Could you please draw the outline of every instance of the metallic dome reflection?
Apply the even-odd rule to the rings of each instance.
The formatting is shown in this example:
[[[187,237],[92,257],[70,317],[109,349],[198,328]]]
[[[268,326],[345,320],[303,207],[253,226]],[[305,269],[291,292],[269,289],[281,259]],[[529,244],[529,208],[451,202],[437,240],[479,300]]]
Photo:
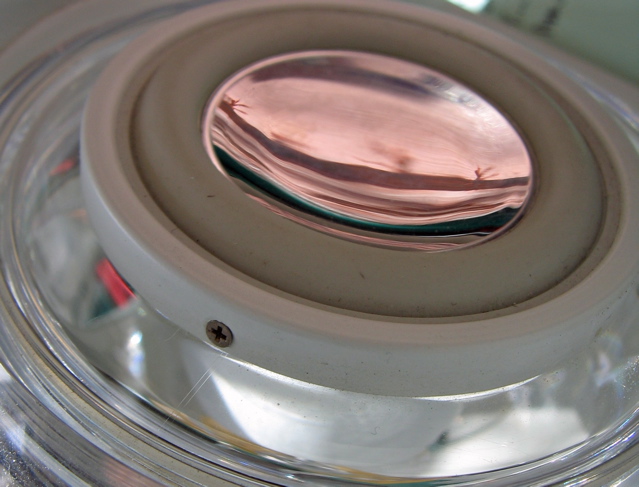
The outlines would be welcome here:
[[[520,134],[494,106],[466,87],[438,72],[406,61],[374,54],[348,51],[312,51],[277,56],[247,67],[232,77],[217,90],[208,105],[204,121],[204,145],[217,168],[237,182],[249,196],[286,217],[331,234],[368,243],[437,251],[472,244],[501,233],[519,218],[532,191],[532,163]]]

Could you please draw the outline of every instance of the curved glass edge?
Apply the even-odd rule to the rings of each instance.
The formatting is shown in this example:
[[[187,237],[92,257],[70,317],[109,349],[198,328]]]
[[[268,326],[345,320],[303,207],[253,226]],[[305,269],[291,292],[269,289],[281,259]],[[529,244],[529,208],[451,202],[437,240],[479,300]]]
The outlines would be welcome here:
[[[154,479],[133,470],[125,464],[110,456],[86,439],[78,436],[76,431],[54,414],[33,396],[0,365],[0,466],[2,470],[0,477],[1,485],[41,485],[66,486],[95,485],[129,485],[134,484],[144,486],[162,485],[158,476]]]

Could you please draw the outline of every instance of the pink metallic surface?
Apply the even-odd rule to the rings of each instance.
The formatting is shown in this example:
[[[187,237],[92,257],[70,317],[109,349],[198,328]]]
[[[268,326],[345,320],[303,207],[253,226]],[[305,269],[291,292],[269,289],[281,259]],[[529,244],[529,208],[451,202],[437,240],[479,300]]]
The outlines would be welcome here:
[[[525,145],[517,132],[502,114],[471,90],[443,75],[421,66],[401,60],[373,54],[335,51],[302,53],[278,57],[251,67],[232,78],[217,91],[209,105],[205,130],[209,133],[208,151],[219,169],[226,173],[226,169],[214,152],[221,149],[236,163],[260,181],[322,213],[360,223],[376,225],[402,233],[402,228],[420,229],[415,234],[429,235],[429,224],[461,224],[466,229],[468,219],[480,219],[507,209],[507,218],[495,228],[471,228],[465,232],[485,236],[501,230],[517,217],[532,192],[532,164]],[[258,192],[252,195],[267,202],[268,195]],[[336,234],[327,223],[325,231]],[[288,216],[303,223],[304,218]]]

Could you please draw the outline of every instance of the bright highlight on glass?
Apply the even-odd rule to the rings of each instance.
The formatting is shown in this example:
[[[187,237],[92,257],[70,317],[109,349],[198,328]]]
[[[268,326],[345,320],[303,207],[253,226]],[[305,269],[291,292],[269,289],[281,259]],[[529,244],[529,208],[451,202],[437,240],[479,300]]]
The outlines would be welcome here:
[[[480,12],[486,7],[490,0],[447,0],[451,3],[471,12]]]

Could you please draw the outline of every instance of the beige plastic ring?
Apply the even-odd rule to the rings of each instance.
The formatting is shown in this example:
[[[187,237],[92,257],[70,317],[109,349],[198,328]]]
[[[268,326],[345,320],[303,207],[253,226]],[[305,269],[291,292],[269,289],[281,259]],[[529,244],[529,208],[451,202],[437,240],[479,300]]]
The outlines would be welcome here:
[[[83,182],[91,219],[111,260],[144,298],[185,330],[206,341],[205,324],[216,319],[233,329],[234,342],[224,353],[281,374],[337,389],[405,396],[444,395],[491,389],[522,381],[551,368],[586,344],[616,311],[619,299],[637,284],[639,224],[628,217],[628,208],[637,208],[637,165],[627,163],[637,154],[604,112],[578,85],[522,47],[489,30],[443,13],[387,2],[275,1],[216,4],[177,18],[140,38],[120,54],[97,82],[86,109],[82,144]],[[366,50],[424,63],[468,84],[505,112],[526,137],[540,176],[538,192],[528,214],[510,232],[484,245],[443,254],[418,254],[363,246],[322,235],[269,214],[251,201],[211,167],[201,143],[199,116],[214,87],[246,64],[277,53],[319,48]]]

